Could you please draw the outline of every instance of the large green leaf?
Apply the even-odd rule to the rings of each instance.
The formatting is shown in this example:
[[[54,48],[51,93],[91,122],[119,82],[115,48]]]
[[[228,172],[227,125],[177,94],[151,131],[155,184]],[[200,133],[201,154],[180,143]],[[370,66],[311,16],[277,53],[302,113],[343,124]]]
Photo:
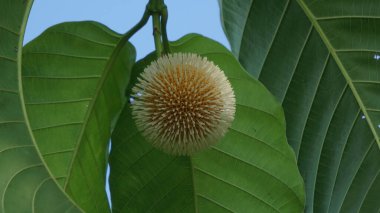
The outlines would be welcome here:
[[[121,37],[104,26],[94,22],[74,22],[61,24],[51,27],[36,39],[25,46],[23,56],[23,83],[26,108],[33,133],[37,142],[38,148],[52,173],[63,189],[87,212],[109,212],[109,207],[105,187],[108,145],[113,121],[119,113],[124,104],[126,86],[129,80],[130,71],[135,59],[135,50],[131,44],[126,45],[119,54],[112,54]]]
[[[22,42],[27,19],[31,6],[33,1],[11,0],[1,0],[0,3],[0,212],[4,213],[33,212],[81,212],[80,208],[74,204],[61,189],[46,167],[41,155],[35,147],[36,143],[31,130],[25,111],[21,77]]]
[[[259,0],[239,1],[235,0],[220,0],[224,28],[234,53],[246,69],[264,83],[283,105],[287,122],[287,138],[296,153],[300,171],[305,181],[306,195],[306,212],[378,212],[380,208],[378,198],[380,190],[380,154],[379,150],[380,118],[380,55],[379,29],[380,1],[374,0],[351,1],[346,0]]]
[[[292,212],[301,212],[304,207],[304,193],[303,182],[297,169],[295,157],[293,152],[286,142],[284,114],[281,107],[263,85],[249,76],[240,65],[229,51],[219,44],[207,38],[197,35],[189,35],[172,44],[172,51],[177,52],[193,52],[208,58],[224,70],[233,87],[236,96],[237,108],[235,119],[225,138],[218,144],[210,149],[199,153],[191,157],[177,157],[164,154],[147,143],[138,131],[132,118],[130,106],[126,106],[119,120],[112,137],[112,149],[110,159],[111,172],[110,181],[113,212],[120,212]],[[143,69],[154,59],[154,55],[150,55],[136,64],[132,76],[131,86]]]

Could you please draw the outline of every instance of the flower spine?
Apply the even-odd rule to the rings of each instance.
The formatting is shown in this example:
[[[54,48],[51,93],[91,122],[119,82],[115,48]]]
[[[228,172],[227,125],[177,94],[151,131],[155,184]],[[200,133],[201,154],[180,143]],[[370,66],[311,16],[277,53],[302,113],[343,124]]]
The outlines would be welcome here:
[[[225,134],[233,121],[235,112],[235,97],[231,85],[223,72],[215,65],[206,59],[194,54],[186,53],[176,53],[178,54],[166,55],[151,63],[143,72],[132,90],[134,97],[134,102],[132,105],[132,114],[138,128],[145,138],[157,148],[167,153],[175,155],[190,155],[198,151],[205,149],[219,141]]]

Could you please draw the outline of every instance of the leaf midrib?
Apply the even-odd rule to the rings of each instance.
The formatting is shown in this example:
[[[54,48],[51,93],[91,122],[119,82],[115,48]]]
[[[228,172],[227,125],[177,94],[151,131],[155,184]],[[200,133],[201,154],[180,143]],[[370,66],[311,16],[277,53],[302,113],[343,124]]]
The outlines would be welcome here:
[[[331,43],[330,42],[323,30],[319,24],[317,19],[312,12],[304,2],[303,0],[297,0],[298,3],[318,33],[325,44],[330,53],[333,57],[350,88],[357,102],[366,118],[366,120],[372,132],[379,147],[380,149],[380,140],[372,121],[363,102],[354,85],[349,75],[342,62],[338,56],[335,49]]]
[[[191,177],[193,189],[193,193],[194,205],[195,211],[193,212],[198,213],[198,198],[197,200],[198,193],[196,191],[195,183],[194,179],[195,181],[194,170],[194,165],[192,157],[190,155],[189,159],[190,161],[191,173]]]
[[[79,148],[82,143],[84,136],[85,131],[88,124],[91,116],[94,111],[95,105],[98,99],[99,98],[106,80],[110,73],[111,68],[116,60],[116,59],[124,46],[119,42],[118,42],[115,48],[112,52],[108,59],[107,63],[105,67],[102,75],[99,80],[100,81],[98,84],[92,100],[89,105],[86,113],[78,140],[74,149],[73,157],[68,168],[69,170],[67,178],[64,184],[64,190],[66,190],[73,170],[73,166],[75,161],[77,158]]]
[[[31,0],[26,2],[25,10],[19,33],[18,49],[17,56],[17,69],[18,87],[19,95],[21,106],[21,110],[25,120],[25,124],[30,137],[32,142],[39,157],[49,176],[54,177],[46,163],[41,153],[38,148],[36,140],[35,140],[31,125],[30,124],[26,108],[26,103],[24,97],[23,89],[22,66],[23,42],[27,23],[29,16],[34,0]],[[59,184],[55,178],[51,178],[56,185],[58,189],[62,192],[71,203],[72,205],[76,207],[79,211],[84,212],[72,199],[59,185]]]

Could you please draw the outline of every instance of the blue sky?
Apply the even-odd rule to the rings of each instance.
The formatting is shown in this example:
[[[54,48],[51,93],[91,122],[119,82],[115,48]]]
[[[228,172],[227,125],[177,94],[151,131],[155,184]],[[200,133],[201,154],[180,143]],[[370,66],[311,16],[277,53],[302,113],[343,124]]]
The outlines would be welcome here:
[[[104,24],[116,32],[123,33],[128,30],[140,20],[148,0],[67,0],[63,1],[53,0],[35,0],[30,14],[25,36],[24,43],[28,42],[43,32],[46,28],[62,22],[72,21],[93,20]],[[211,38],[221,43],[229,49],[229,45],[224,33],[220,21],[219,9],[217,0],[164,0],[168,7],[169,13],[168,27],[167,28],[169,40],[176,40],[186,34],[191,33],[198,33]],[[137,50],[137,58],[140,59],[155,49],[152,34],[152,25],[150,21],[148,24],[131,39]]]
[[[124,33],[140,20],[148,0],[67,0],[63,1],[53,0],[35,0],[32,8],[27,27],[25,37],[25,44],[40,34],[47,28],[58,23],[69,21],[94,20],[104,24],[119,33]],[[220,22],[220,17],[218,4],[217,0],[165,0],[169,10],[168,31],[169,40],[175,40],[190,32],[198,33],[211,38],[221,43],[227,47],[229,47]],[[150,52],[154,50],[154,43],[152,37],[152,27],[150,22],[130,40],[138,48],[137,57],[141,58]]]

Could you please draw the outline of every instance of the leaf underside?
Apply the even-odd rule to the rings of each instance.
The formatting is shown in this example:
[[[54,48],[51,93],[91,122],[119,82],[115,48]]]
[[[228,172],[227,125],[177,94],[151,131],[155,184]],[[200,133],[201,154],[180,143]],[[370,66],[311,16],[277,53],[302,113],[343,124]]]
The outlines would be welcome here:
[[[24,48],[23,57],[23,84],[26,108],[33,133],[42,156],[53,175],[63,189],[86,212],[109,212],[110,210],[105,189],[106,172],[108,153],[108,146],[113,121],[120,112],[125,102],[124,92],[129,79],[130,71],[135,59],[135,50],[131,44],[127,44],[118,56],[112,54],[121,36],[98,23],[94,22],[73,22],[56,25],[48,29]],[[110,65],[112,56],[116,58]]]
[[[222,141],[208,150],[198,153],[191,157],[176,157],[165,154],[152,147],[142,136],[138,131],[132,118],[130,106],[126,106],[117,124],[112,137],[112,148],[110,158],[111,173],[110,182],[113,212],[253,212],[301,212],[304,207],[304,193],[303,182],[298,171],[293,152],[286,142],[284,117],[281,107],[263,85],[249,76],[242,68],[230,52],[221,45],[207,38],[198,35],[190,34],[171,44],[173,52],[192,52],[208,58],[220,67],[225,72],[231,83],[237,99],[237,109],[234,122],[228,133]],[[138,75],[155,58],[153,53],[134,66],[130,87],[132,87]]]
[[[51,177],[35,146],[35,142],[31,134],[29,125],[24,108],[23,96],[20,76],[21,76],[21,61],[22,41],[28,15],[33,1],[25,1],[3,0],[0,3],[0,212],[6,213],[31,212],[69,212],[67,213],[82,212],[67,196],[56,183],[55,179]]]
[[[287,125],[287,138],[296,153],[299,169],[305,181],[306,195],[306,212],[379,212],[378,193],[380,189],[380,155],[379,148],[380,122],[380,63],[379,59],[380,43],[378,39],[380,35],[380,2],[376,0],[355,1],[337,0],[309,0],[305,1],[285,0],[252,0],[248,1],[220,0],[223,23],[226,34],[231,44],[233,52],[245,68],[256,77],[283,103]]]

